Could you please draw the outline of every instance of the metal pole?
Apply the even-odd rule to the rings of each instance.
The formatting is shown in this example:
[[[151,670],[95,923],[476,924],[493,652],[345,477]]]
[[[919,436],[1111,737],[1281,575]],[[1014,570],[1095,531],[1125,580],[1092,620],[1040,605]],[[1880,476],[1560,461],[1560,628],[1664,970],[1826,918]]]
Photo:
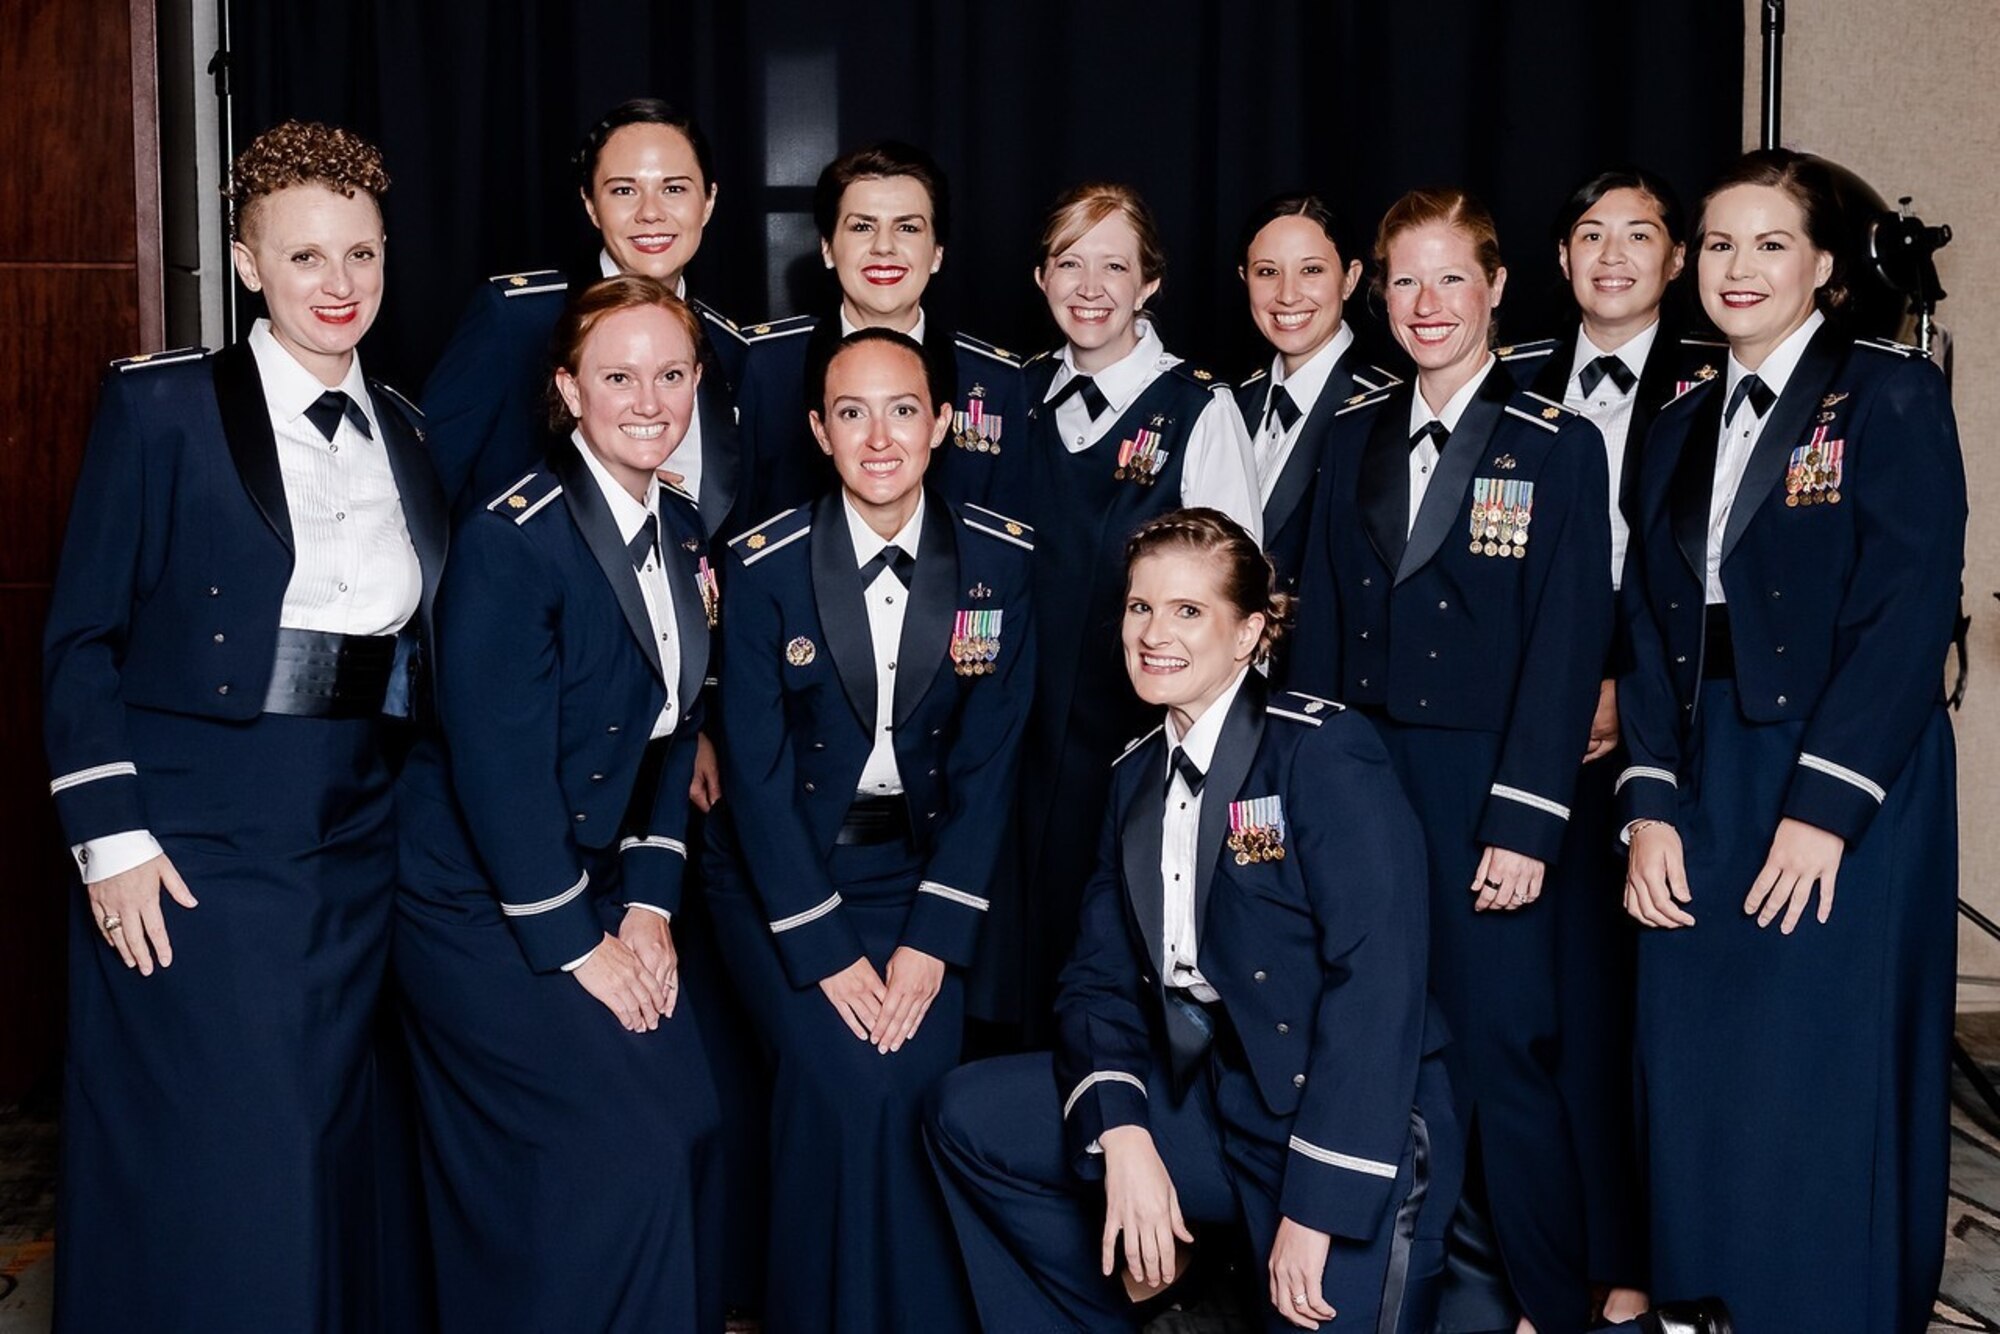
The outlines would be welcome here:
[[[1785,0],[1762,0],[1763,103],[1762,111],[1761,147],[1768,149],[1780,147],[1781,131],[1783,41],[1785,26]]]

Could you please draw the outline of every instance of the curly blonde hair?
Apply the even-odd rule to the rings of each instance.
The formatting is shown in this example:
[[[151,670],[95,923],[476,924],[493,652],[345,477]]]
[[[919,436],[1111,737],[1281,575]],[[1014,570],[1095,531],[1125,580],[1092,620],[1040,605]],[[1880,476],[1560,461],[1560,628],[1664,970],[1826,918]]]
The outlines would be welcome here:
[[[235,158],[225,196],[232,209],[232,239],[243,239],[249,234],[259,201],[284,189],[305,184],[317,184],[351,199],[357,191],[366,193],[378,206],[390,183],[379,148],[350,130],[318,123],[288,120],[263,132]]]

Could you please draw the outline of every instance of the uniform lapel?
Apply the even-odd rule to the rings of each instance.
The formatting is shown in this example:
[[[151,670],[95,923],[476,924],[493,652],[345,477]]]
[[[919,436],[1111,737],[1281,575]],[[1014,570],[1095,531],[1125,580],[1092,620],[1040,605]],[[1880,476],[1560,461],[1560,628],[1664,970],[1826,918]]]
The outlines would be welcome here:
[[[1238,799],[1259,746],[1266,719],[1266,688],[1263,676],[1254,669],[1247,672],[1226,717],[1203,786],[1195,869],[1195,922],[1203,924],[1213,877],[1228,829],[1230,804]]]
[[[877,683],[871,633],[864,592],[839,490],[827,493],[815,504],[809,541],[815,603],[821,625],[843,686],[867,737],[873,738],[877,713]]]
[[[1705,583],[1707,534],[1723,404],[1722,381],[1719,377],[1690,392],[1705,395],[1693,410],[1673,470],[1669,494],[1669,517],[1675,541],[1696,578]]]
[[[1564,402],[1576,352],[1578,333],[1574,328],[1568,338],[1561,341],[1541,365],[1529,388],[1532,392],[1558,403]]]
[[[899,642],[893,706],[893,723],[899,727],[907,721],[947,659],[959,577],[953,518],[950,508],[934,495],[927,498],[920,542]]]
[[[591,470],[573,445],[551,449],[550,467],[563,484],[562,496],[575,524],[610,585],[630,630],[643,648],[656,676],[664,683],[664,669],[631,556]]]
[[[693,534],[703,526],[698,515],[683,508],[682,512],[695,522],[670,520],[666,511],[669,506],[686,506],[686,501],[663,493],[660,502],[662,508],[661,563],[668,582],[680,651],[676,698],[683,713],[700,690],[706,677],[711,638],[700,590],[685,558],[669,549],[675,541],[693,542],[697,560],[706,545]]]
[[[371,385],[375,419],[383,432],[385,449],[398,491],[403,517],[422,570],[422,613],[427,622],[444,561],[448,542],[448,514],[440,483],[423,444],[421,432],[405,418],[398,404],[383,401],[392,395]]]
[[[1721,548],[1721,559],[1726,562],[1756,513],[1784,476],[1790,452],[1798,444],[1841,364],[1848,339],[1829,324],[1816,331],[1775,405],[1746,466],[1727,524]]]
[[[294,544],[274,431],[252,350],[246,342],[238,342],[213,357],[213,380],[224,431],[235,466],[254,504],[286,547],[293,550]]]
[[[1355,352],[1351,345],[1332,369],[1312,409],[1301,426],[1298,438],[1264,506],[1263,531],[1268,536],[1281,530],[1313,487],[1322,455],[1325,437],[1330,431],[1335,411],[1352,395],[1354,382],[1346,365]]]
[[[1141,934],[1156,969],[1164,970],[1164,889],[1161,877],[1164,805],[1162,790],[1165,779],[1164,732],[1160,730],[1125,759],[1123,766],[1137,767],[1122,818],[1121,846],[1124,884]]]
[[[697,390],[697,409],[701,426],[702,449],[699,512],[704,532],[712,538],[719,533],[732,511],[741,488],[741,451],[729,391],[723,381],[722,369],[704,333],[702,359],[708,370]]]
[[[1403,582],[1431,559],[1457,523],[1465,491],[1515,387],[1503,364],[1493,366],[1449,436],[1426,491],[1396,575],[1396,584]],[[1406,489],[1407,466],[1403,477]]]
[[[1679,339],[1663,322],[1655,336],[1637,386],[1624,447],[1618,504],[1630,520],[1636,520],[1638,513],[1638,484],[1642,469],[1646,436],[1661,407],[1674,396],[1681,357]]]
[[[1399,387],[1377,408],[1360,464],[1357,499],[1365,530],[1378,555],[1392,573],[1399,568],[1408,540],[1408,422],[1410,395],[1416,392],[1413,381]]]

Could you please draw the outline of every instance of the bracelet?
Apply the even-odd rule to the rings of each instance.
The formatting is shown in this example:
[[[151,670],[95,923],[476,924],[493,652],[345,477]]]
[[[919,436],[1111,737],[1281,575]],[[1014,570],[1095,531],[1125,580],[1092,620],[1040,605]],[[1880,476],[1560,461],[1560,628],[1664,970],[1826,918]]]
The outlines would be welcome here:
[[[1638,833],[1653,826],[1669,823],[1659,819],[1648,818],[1634,821],[1628,831],[1628,841],[1636,837]]]

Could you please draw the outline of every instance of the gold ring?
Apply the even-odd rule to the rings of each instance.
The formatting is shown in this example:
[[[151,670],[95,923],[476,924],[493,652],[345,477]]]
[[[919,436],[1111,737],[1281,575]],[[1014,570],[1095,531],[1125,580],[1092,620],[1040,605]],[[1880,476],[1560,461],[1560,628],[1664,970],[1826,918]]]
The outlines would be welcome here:
[[[101,924],[102,928],[107,934],[122,929],[122,921],[118,914],[108,914],[103,919]]]

